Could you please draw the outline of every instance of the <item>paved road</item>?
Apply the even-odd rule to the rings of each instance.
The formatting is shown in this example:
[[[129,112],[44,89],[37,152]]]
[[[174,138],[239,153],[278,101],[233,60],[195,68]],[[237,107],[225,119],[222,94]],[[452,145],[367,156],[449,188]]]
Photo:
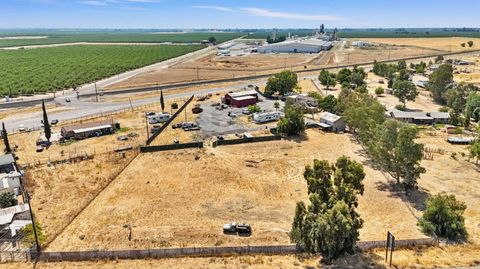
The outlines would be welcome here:
[[[131,105],[129,101],[123,102],[95,102],[78,100],[72,96],[71,102],[67,103],[64,98],[60,99],[59,103],[69,110],[58,112],[53,112],[48,115],[50,120],[56,119],[62,121],[113,111],[128,108],[130,108]],[[16,131],[22,126],[28,128],[37,128],[41,127],[42,113],[40,112],[39,112],[25,114],[20,117],[16,116],[8,117],[3,120],[8,131]],[[194,92],[195,95],[205,95],[208,93],[212,93],[223,92],[227,90],[241,89],[247,86],[247,83],[240,83],[234,86],[214,88],[199,90]],[[159,97],[154,97],[138,100],[132,100],[132,105],[137,106],[147,104],[154,102],[158,102]],[[184,98],[189,98],[193,93],[189,92],[187,93],[183,93],[173,94],[165,96],[165,100]]]

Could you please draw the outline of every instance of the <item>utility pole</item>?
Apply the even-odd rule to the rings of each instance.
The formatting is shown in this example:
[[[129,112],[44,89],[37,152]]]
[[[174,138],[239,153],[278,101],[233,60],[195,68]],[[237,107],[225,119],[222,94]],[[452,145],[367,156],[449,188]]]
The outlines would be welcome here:
[[[145,111],[145,117],[146,125],[147,137],[147,141],[149,138],[149,130],[148,121],[147,114]]]
[[[129,100],[132,112],[134,111],[131,98],[129,98]]]
[[[284,70],[286,70],[286,57],[284,57]]]
[[[99,102],[98,97],[98,92],[96,82],[94,84],[95,90],[96,102]]]

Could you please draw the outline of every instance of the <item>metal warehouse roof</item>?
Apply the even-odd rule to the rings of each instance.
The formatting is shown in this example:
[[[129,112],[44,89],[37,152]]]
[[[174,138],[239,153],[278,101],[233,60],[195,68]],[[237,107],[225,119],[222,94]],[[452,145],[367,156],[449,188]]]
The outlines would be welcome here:
[[[248,96],[232,97],[234,99],[238,101],[246,100],[255,99],[256,99],[256,97],[249,95]]]
[[[244,96],[248,96],[257,95],[257,92],[255,90],[252,90],[248,91],[244,91],[232,93],[228,93],[229,96],[233,98],[243,97]]]
[[[312,47],[316,47],[314,48],[320,47],[329,46],[333,45],[333,42],[320,40],[318,39],[306,39],[302,40],[287,40],[282,42],[271,44],[261,47],[262,48],[267,48],[271,47],[272,48],[284,46],[293,46]]]

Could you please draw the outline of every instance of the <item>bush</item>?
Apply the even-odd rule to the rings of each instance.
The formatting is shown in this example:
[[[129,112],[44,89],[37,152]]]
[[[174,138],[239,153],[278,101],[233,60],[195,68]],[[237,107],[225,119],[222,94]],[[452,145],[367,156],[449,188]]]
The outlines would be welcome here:
[[[406,106],[403,104],[397,104],[395,107],[395,109],[402,111],[405,111],[406,110]]]
[[[172,109],[178,109],[178,104],[176,103],[172,103],[171,106]]]
[[[261,112],[261,108],[257,105],[250,105],[249,107],[248,105],[248,110],[250,114],[257,113],[257,112]]]
[[[19,231],[24,237],[23,242],[26,247],[31,248],[35,245],[35,235],[32,224],[27,225]],[[36,231],[39,244],[41,245],[46,241],[46,237],[43,233],[43,230],[41,226],[37,221],[35,224]]]
[[[439,108],[438,111],[441,112],[449,112],[449,108],[445,106],[443,106]]]
[[[383,89],[385,88],[379,87],[375,89],[375,93],[376,95],[380,95],[384,94],[385,90]]]
[[[0,194],[0,208],[5,208],[17,205],[18,202],[13,193],[6,192]]]
[[[466,209],[465,203],[456,200],[455,195],[448,195],[445,193],[440,193],[427,200],[427,206],[418,224],[421,227],[422,231],[428,235],[444,237],[453,240],[466,240],[468,236],[465,226],[463,214]]]

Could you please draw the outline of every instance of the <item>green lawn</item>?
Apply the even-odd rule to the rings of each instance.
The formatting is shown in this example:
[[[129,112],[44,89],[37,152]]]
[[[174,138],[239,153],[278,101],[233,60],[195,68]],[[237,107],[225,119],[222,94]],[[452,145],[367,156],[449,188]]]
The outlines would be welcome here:
[[[138,46],[123,46],[119,45],[99,46],[89,45],[87,46],[70,46],[21,50],[0,50],[0,95],[28,94],[58,90],[74,87],[127,71],[186,54],[205,47],[201,45],[160,45]]]
[[[184,43],[196,43],[207,39],[211,36],[215,37],[219,43],[227,41],[244,35],[240,33],[171,33],[165,34],[140,32],[136,33],[131,32],[127,33],[117,33],[113,31],[103,32],[73,32],[59,33],[58,31],[52,32],[47,31],[23,32],[0,32],[0,37],[23,36],[47,36],[47,38],[31,39],[0,39],[0,47],[26,46],[29,45],[43,45],[64,43],[85,42],[104,42],[127,43],[131,42],[136,43],[159,43],[163,42]]]

